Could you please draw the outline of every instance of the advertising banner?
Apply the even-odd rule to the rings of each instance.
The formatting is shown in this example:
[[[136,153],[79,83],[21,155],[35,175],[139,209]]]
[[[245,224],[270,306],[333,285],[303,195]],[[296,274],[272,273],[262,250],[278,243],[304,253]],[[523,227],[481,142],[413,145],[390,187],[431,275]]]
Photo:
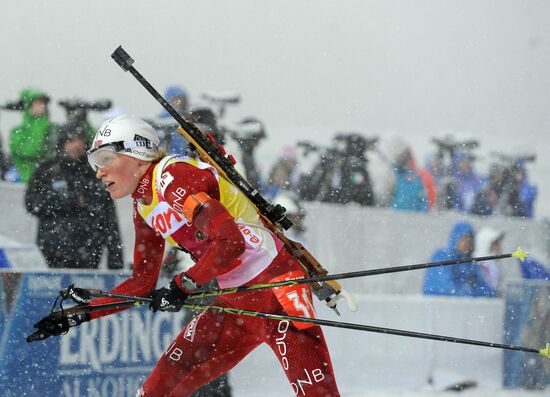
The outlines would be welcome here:
[[[133,397],[141,384],[171,341],[183,328],[184,312],[174,313],[151,313],[146,307],[134,308],[71,328],[67,334],[31,343],[25,341],[26,336],[34,332],[33,324],[48,314],[59,291],[73,283],[78,287],[108,290],[123,280],[113,275],[103,274],[59,273],[28,273],[23,275],[16,293],[15,300],[4,324],[4,335],[0,349],[0,389],[4,397],[20,396],[113,397]],[[66,307],[73,306],[66,302]]]

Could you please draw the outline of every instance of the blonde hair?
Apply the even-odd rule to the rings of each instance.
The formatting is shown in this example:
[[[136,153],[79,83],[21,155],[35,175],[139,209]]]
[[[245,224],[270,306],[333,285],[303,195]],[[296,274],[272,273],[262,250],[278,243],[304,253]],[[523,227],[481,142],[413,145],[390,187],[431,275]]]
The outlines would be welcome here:
[[[154,162],[160,160],[166,156],[167,152],[165,148],[163,147],[162,149],[161,147],[155,156],[152,161]]]

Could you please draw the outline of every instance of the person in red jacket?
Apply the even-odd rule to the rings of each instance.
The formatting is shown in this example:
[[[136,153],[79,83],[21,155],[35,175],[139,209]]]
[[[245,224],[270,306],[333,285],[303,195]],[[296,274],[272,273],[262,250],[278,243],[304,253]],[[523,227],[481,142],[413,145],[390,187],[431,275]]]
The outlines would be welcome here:
[[[190,292],[213,279],[223,288],[264,283],[305,276],[305,272],[297,261],[284,247],[282,242],[270,232],[249,200],[210,165],[186,156],[165,156],[158,147],[159,137],[147,123],[131,116],[121,115],[105,121],[98,131],[88,154],[88,160],[114,200],[128,196],[133,198],[135,235],[134,264],[131,276],[111,291],[115,293],[153,297],[149,307],[154,311],[179,311]],[[187,396],[203,385],[227,372],[263,342],[274,350],[296,396],[339,396],[328,349],[320,327],[310,324],[275,320],[204,311],[193,319],[172,342],[138,392],[139,397],[168,396]],[[315,317],[310,288],[304,284],[287,288],[266,289],[219,296],[212,305],[307,317]],[[156,289],[166,242],[189,253],[196,262],[188,271],[176,275],[165,288]],[[69,322],[70,327],[116,311],[94,311],[87,317],[72,318]],[[108,297],[92,300],[91,306],[117,301]]]

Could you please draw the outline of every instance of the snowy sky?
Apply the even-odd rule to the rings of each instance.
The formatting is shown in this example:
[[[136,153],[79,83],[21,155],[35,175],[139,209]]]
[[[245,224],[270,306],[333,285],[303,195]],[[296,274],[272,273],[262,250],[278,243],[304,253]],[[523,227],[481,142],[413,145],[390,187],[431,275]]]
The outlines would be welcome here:
[[[538,159],[529,169],[540,190],[538,216],[550,216],[549,158],[543,158],[550,142],[550,3],[546,1],[475,1],[425,0],[412,2],[384,0],[322,1],[284,0],[276,1],[239,0],[225,1],[147,1],[130,0],[77,2],[68,0],[46,1],[1,0],[0,5],[0,36],[3,56],[0,65],[0,77],[3,88],[0,103],[16,98],[23,87],[36,86],[45,90],[56,100],[70,96],[89,98],[112,98],[117,106],[130,113],[150,118],[160,113],[160,107],[139,84],[112,61],[109,55],[120,43],[136,61],[135,66],[159,91],[176,82],[185,86],[197,102],[204,91],[236,91],[242,95],[242,104],[228,110],[227,121],[236,121],[245,116],[253,115],[265,121],[269,138],[259,149],[265,172],[285,145],[299,138],[328,143],[336,131],[358,131],[370,135],[400,134],[411,142],[421,160],[431,148],[430,137],[452,132],[459,138],[479,138],[482,146],[480,152],[503,151],[536,152]],[[18,114],[1,112],[0,127],[5,143],[10,129],[19,122]],[[63,110],[55,105],[51,107],[52,119],[63,122]]]

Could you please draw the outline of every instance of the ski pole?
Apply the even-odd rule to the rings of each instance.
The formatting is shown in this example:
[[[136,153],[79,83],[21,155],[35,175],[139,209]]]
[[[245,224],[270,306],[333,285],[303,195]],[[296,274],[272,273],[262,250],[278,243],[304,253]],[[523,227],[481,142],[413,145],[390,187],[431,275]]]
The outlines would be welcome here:
[[[545,348],[541,349],[537,349],[514,345],[459,338],[455,337],[425,333],[396,329],[359,324],[312,318],[306,318],[302,317],[256,311],[227,307],[183,303],[183,307],[194,310],[212,310],[221,313],[243,316],[258,317],[281,321],[293,321],[310,324],[363,331],[416,338],[471,345],[520,351],[539,354],[546,357],[550,357],[550,343],[546,344]],[[150,302],[153,299],[142,297],[115,294],[120,297],[128,300],[125,302],[120,302],[128,306],[137,305]]]
[[[257,284],[245,286],[221,289],[216,289],[192,292],[187,299],[195,299],[263,289],[297,285],[330,280],[339,280],[400,272],[461,264],[481,262],[489,260],[495,260],[516,257],[523,261],[527,254],[519,246],[518,249],[512,253],[452,260],[400,266],[359,271],[319,276],[268,283]],[[89,297],[104,297],[126,299],[132,298],[139,301],[142,297],[119,294],[109,292],[96,289],[79,289],[91,295]],[[80,300],[77,292],[71,294],[71,286],[63,291],[65,298],[72,298],[76,301]],[[86,301],[80,301],[82,304]]]
[[[550,342],[542,349],[537,349],[514,345],[459,338],[447,336],[417,332],[374,326],[312,318],[308,318],[247,310],[234,308],[193,304],[184,303],[183,307],[196,310],[212,310],[217,312],[230,314],[264,318],[282,321],[294,321],[304,323],[326,326],[364,331],[368,332],[379,333],[417,338],[464,344],[520,351],[539,354],[550,358]]]
[[[386,268],[381,268],[351,272],[310,277],[305,278],[268,283],[257,284],[246,286],[222,289],[216,289],[192,292],[187,299],[192,299],[229,294],[240,292],[270,288],[275,288],[285,286],[292,286],[302,284],[332,280],[338,280],[355,278],[385,274],[438,267],[462,264],[472,262],[472,263],[516,257],[523,261],[527,255],[519,246],[518,249],[512,253],[487,256],[469,258],[436,262],[431,262],[419,264],[397,266]]]

